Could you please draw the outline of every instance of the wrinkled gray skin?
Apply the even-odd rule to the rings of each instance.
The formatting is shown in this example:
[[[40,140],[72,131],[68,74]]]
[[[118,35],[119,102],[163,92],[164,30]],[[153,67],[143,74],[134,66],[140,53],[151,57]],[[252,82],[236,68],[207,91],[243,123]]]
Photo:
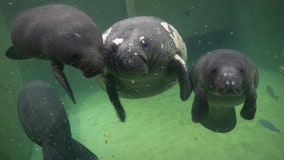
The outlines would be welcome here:
[[[6,56],[12,59],[23,59],[34,58],[50,60],[52,68],[57,79],[73,101],[75,104],[75,100],[72,91],[64,74],[63,70],[64,64],[66,64],[77,68],[81,70],[85,77],[92,77],[99,73],[103,73],[103,59],[101,55],[102,47],[102,41],[101,34],[97,27],[90,17],[89,17],[84,13],[77,9],[66,5],[49,5],[47,6],[39,7],[28,10],[21,14],[14,20],[11,37],[12,38],[13,46],[8,49]]]
[[[103,33],[103,40],[105,49],[104,60],[108,72],[97,79],[106,90],[111,101],[116,109],[121,121],[125,121],[125,113],[120,103],[118,96],[126,98],[142,98],[156,95],[166,90],[175,85],[177,80],[178,80],[180,87],[180,96],[182,100],[186,100],[189,96],[191,92],[191,84],[188,75],[188,69],[186,64],[187,56],[186,48],[182,38],[176,30],[171,25],[160,19],[153,17],[132,17],[118,22],[111,26],[108,30]]]
[[[37,80],[28,83],[21,91],[18,98],[18,111],[19,119],[25,132],[30,139],[37,144],[42,147],[43,155],[45,160],[78,160],[76,159],[85,160],[98,160],[97,156],[81,144],[72,138],[71,135],[70,126],[68,118],[60,99],[53,88],[47,83],[42,81]]]
[[[241,111],[241,116],[245,119],[250,120],[254,118],[256,110],[256,103],[257,95],[256,90],[258,83],[258,72],[256,66],[242,54],[236,51],[228,49],[220,49],[212,52],[209,52],[201,57],[196,63],[192,70],[192,76],[193,88],[195,95],[191,113],[192,113],[192,120],[197,123],[199,122],[209,129],[219,132],[227,132],[234,128],[236,121],[235,111],[234,106],[244,103]]]

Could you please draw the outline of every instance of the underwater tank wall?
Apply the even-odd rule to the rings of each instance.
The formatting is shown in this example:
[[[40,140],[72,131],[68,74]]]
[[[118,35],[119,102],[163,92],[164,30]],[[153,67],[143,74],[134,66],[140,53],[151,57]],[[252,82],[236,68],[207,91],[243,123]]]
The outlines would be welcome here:
[[[0,142],[1,147],[0,150],[0,159],[5,159],[9,160],[18,159],[29,159],[32,147],[32,143],[27,137],[21,128],[17,115],[17,109],[16,107],[17,103],[16,99],[17,92],[21,89],[22,85],[22,79],[18,68],[16,63],[10,62],[5,56],[5,54],[1,54],[0,57],[0,61],[1,67],[0,72],[1,76],[0,87],[0,110],[1,114],[0,119],[0,137],[1,135]],[[5,53],[6,47],[10,45],[10,43],[6,38],[10,36],[7,30],[7,26],[0,8],[0,23],[1,27],[0,34],[0,52]]]
[[[59,94],[69,117],[73,136],[102,159],[119,159],[128,160],[151,159],[155,160],[164,159],[249,159],[283,159],[284,141],[283,129],[284,77],[284,13],[283,8],[284,4],[283,0],[257,0],[245,1],[223,0],[180,0],[176,1],[166,0],[113,0],[109,1],[101,0],[74,0],[70,1],[64,0],[57,1],[53,0],[30,0],[24,1],[0,0],[0,67],[0,159],[7,160],[33,160],[42,159],[40,147],[35,145],[25,134],[18,119],[17,110],[17,99],[19,91],[28,82],[35,79],[39,79],[49,82]],[[35,7],[54,3],[67,4],[80,9],[93,18],[102,33],[114,23],[125,18],[133,16],[153,16],[160,17],[174,26],[185,40],[188,52],[188,62],[190,67],[202,54],[215,49],[224,48],[230,48],[238,50],[244,53],[254,61],[260,70],[260,84],[258,90],[258,110],[254,121],[243,121],[239,115],[239,105],[237,111],[238,126],[229,133],[217,133],[207,130],[200,125],[191,122],[190,111],[193,95],[185,102],[181,102],[176,95],[178,90],[176,86],[162,94],[151,98],[132,100],[123,99],[129,118],[124,124],[119,121],[105,93],[96,82],[94,78],[88,79],[83,77],[82,73],[77,69],[67,66],[65,72],[68,77],[77,101],[75,106],[71,101],[54,77],[48,61],[34,59],[19,61],[9,59],[5,56],[5,52],[11,45],[10,31],[13,20],[17,15],[26,10]],[[276,102],[266,91],[266,86],[270,86],[279,97]],[[266,119],[259,123],[259,118]]]

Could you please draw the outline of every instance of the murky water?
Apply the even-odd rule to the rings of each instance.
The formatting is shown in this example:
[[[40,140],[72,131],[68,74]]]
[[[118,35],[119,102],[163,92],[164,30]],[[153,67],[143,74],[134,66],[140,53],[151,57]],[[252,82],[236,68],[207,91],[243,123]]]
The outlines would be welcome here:
[[[178,1],[145,0],[141,1],[121,0],[115,0],[108,2],[101,0],[75,0],[69,1],[33,0],[23,1],[1,0],[0,7],[0,99],[0,159],[15,160],[13,159],[34,160],[42,159],[41,147],[33,143],[25,134],[20,124],[17,113],[17,101],[18,93],[27,82],[36,79],[47,81],[53,86],[59,95],[65,107],[70,122],[72,137],[88,148],[101,159],[134,160],[147,159],[151,160],[170,159],[184,160],[189,159],[232,159],[257,159],[261,160],[270,159],[281,160],[284,156],[283,150],[284,134],[283,114],[284,110],[284,40],[283,36],[284,20],[283,2],[279,0],[274,1],[264,0],[260,4],[257,0],[242,2],[218,0],[213,2],[209,1],[182,0]],[[188,67],[192,65],[202,54],[215,49],[224,48],[232,48],[244,53],[256,64],[259,70],[260,79],[258,88],[257,109],[255,119],[248,121],[241,118],[240,113],[241,105],[236,106],[237,126],[228,133],[219,133],[209,130],[197,123],[192,123],[190,112],[194,94],[185,102],[181,101],[179,97],[179,89],[178,85],[156,96],[140,99],[120,99],[127,114],[127,119],[125,123],[120,122],[106,93],[98,84],[94,78],[85,79],[80,71],[72,67],[66,66],[65,72],[78,103],[74,105],[62,88],[55,79],[48,61],[32,59],[28,60],[12,60],[7,58],[4,53],[11,45],[10,32],[13,19],[24,10],[34,7],[55,3],[61,3],[71,5],[80,9],[92,17],[102,32],[116,22],[130,16],[155,16],[163,19],[173,25],[179,32],[185,41],[188,52]],[[265,89],[270,86],[278,100],[273,99]],[[260,123],[264,118],[266,123]]]

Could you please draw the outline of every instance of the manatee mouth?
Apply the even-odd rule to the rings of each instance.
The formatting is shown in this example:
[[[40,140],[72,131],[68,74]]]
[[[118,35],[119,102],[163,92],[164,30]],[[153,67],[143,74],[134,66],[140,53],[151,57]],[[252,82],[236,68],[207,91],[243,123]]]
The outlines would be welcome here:
[[[82,70],[84,77],[89,78],[96,76],[98,74],[104,73],[103,72],[103,67],[98,65],[92,65],[90,66],[84,67]]]
[[[131,53],[125,53],[124,55],[120,55],[118,59],[117,60],[117,66],[121,72],[126,72],[130,73],[134,75],[141,74],[147,74],[148,72],[148,61],[147,57],[139,54]]]
[[[236,87],[232,87],[224,86],[225,87],[216,88],[216,91],[218,95],[222,95],[233,96],[237,96],[241,94],[242,92],[242,90],[241,89]]]

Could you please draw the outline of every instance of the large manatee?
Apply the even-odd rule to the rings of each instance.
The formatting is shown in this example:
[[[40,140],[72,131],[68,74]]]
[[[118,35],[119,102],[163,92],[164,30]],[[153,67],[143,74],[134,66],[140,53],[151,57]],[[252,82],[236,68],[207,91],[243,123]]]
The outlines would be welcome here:
[[[192,120],[195,122],[199,122],[209,129],[220,132],[227,132],[234,128],[236,124],[235,107],[236,106],[243,103],[243,106],[241,110],[241,116],[245,119],[250,120],[254,118],[256,110],[256,102],[257,96],[256,89],[258,85],[258,71],[256,67],[249,59],[239,52],[231,49],[220,49],[208,53],[199,58],[192,70],[192,76],[193,88],[195,95],[191,111],[192,115]]]
[[[90,17],[76,8],[65,5],[46,5],[48,6],[39,7],[30,9],[19,15],[14,21],[11,35],[13,46],[8,49],[6,53],[6,56],[12,59],[23,59],[34,58],[50,60],[53,71],[58,81],[63,87],[75,104],[74,96],[63,71],[64,64],[66,64],[77,68],[81,70],[85,77],[91,77],[103,71],[103,60],[101,55],[102,45],[102,41],[101,34],[97,27]]]
[[[39,80],[35,80],[26,84],[24,88],[20,91],[18,99],[18,111],[19,119],[25,132],[30,139],[37,144],[42,147],[43,154],[44,160],[98,160],[97,156],[84,146],[80,143],[71,137],[71,131],[69,121],[63,105],[60,99],[53,88],[47,83]]]
[[[182,38],[175,28],[166,22],[156,17],[150,17],[143,16],[139,17],[134,17],[122,20],[114,24],[107,30],[103,34],[103,41],[105,49],[104,60],[107,72],[98,78],[99,81],[106,90],[111,101],[116,109],[121,121],[125,121],[125,111],[120,103],[119,96],[126,98],[142,98],[156,95],[166,90],[175,85],[178,79],[180,90],[180,96],[182,100],[186,100],[189,96],[191,92],[191,84],[188,76],[187,59],[187,53],[185,45]]]

